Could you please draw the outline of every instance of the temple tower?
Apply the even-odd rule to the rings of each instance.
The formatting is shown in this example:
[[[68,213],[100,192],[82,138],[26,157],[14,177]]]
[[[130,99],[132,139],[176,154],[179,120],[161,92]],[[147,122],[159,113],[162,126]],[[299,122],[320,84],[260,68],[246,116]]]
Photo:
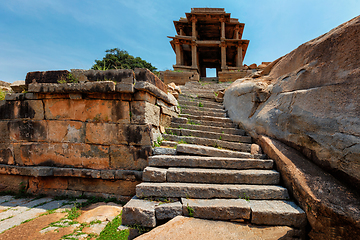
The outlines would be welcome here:
[[[249,41],[241,39],[245,23],[239,23],[238,19],[230,18],[230,13],[226,13],[224,8],[192,8],[190,13],[186,13],[186,18],[180,18],[179,21],[174,21],[175,28],[177,33],[176,37],[169,37],[171,45],[176,54],[176,64],[172,66],[175,70],[190,71],[199,73],[201,77],[206,77],[206,68],[216,68],[217,77],[220,72],[226,72],[243,69],[243,60],[246,53]]]

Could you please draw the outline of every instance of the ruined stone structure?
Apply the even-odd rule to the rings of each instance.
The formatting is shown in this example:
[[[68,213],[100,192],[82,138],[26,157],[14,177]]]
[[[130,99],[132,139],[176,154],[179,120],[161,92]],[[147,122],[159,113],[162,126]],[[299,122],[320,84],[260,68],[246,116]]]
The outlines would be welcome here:
[[[222,78],[226,78],[226,73],[239,72],[243,71],[243,61],[250,40],[243,40],[242,37],[245,23],[241,23],[236,19],[230,17],[230,13],[226,13],[223,8],[192,8],[191,12],[186,14],[186,18],[182,18],[178,21],[174,21],[177,34],[175,37],[169,37],[171,45],[176,54],[176,65],[173,66],[175,70],[195,72],[199,73],[201,77],[206,77],[206,68],[216,68],[217,75]]]
[[[69,71],[29,72],[26,79],[28,93],[7,94],[6,100],[0,102],[0,191],[17,191],[21,182],[26,187],[28,192],[38,194],[64,194],[77,196],[82,194],[108,196],[114,196],[125,200],[135,194],[135,185],[141,182],[142,171],[148,164],[148,158],[152,150],[152,143],[160,134],[160,128],[168,126],[173,116],[177,116],[177,101],[172,95],[167,93],[167,87],[147,69],[137,69],[135,73],[131,70],[85,71],[81,70],[73,71],[71,76],[76,79],[77,83],[57,83],[68,79]]]

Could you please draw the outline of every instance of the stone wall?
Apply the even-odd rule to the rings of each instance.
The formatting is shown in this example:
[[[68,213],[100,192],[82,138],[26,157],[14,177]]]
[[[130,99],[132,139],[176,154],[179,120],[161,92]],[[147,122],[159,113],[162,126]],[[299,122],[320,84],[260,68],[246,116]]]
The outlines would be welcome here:
[[[200,78],[198,73],[194,72],[190,72],[186,71],[182,72],[177,72],[166,70],[168,71],[165,71],[161,72],[161,77],[163,80],[165,84],[175,83],[177,85],[184,85],[188,82],[193,81],[199,81]]]
[[[243,78],[248,75],[252,73],[252,70],[243,70],[239,71],[236,70],[232,71],[220,71],[218,74],[219,82],[232,82],[238,79]]]
[[[79,195],[84,194],[108,194],[119,197],[129,197],[135,194],[135,185],[141,181],[141,172],[147,165],[147,159],[152,151],[152,145],[162,130],[170,124],[171,118],[179,112],[176,99],[172,95],[167,93],[167,86],[147,69],[136,69],[135,73],[130,70],[90,71],[75,70],[70,73],[66,71],[36,72],[28,73],[26,81],[28,89],[28,93],[8,94],[4,101],[0,101],[0,190],[16,190],[19,184],[12,184],[20,181],[25,183],[28,192],[37,193]],[[62,82],[74,82],[58,84]]]

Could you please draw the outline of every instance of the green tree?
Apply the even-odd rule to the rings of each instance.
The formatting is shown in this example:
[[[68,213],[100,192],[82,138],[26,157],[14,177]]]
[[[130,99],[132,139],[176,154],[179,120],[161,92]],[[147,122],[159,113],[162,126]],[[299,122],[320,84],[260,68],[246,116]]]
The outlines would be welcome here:
[[[118,69],[129,69],[142,68],[146,68],[153,72],[157,69],[156,67],[152,66],[152,64],[147,62],[139,57],[135,57],[131,55],[126,51],[125,50],[121,50],[118,48],[112,48],[114,49],[110,49],[106,50],[106,56],[101,60],[95,60],[95,64],[91,68],[97,70]]]

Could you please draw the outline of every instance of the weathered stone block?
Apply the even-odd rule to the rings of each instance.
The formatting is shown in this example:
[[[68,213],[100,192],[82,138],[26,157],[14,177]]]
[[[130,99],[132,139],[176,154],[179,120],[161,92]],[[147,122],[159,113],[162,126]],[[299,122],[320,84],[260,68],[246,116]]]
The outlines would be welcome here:
[[[20,119],[24,118],[31,119],[44,119],[44,113],[43,104],[41,100],[26,100],[22,101],[0,101],[0,119]]]
[[[109,121],[114,122],[121,122],[128,123],[130,122],[129,109],[129,103],[124,101],[110,100],[84,100],[56,99],[44,99],[45,107],[45,113],[46,119],[66,119],[84,121],[92,121],[99,122],[97,121],[105,122]]]
[[[65,70],[62,70],[58,71],[49,71],[43,72],[39,71],[33,72],[29,72],[27,73],[25,81],[26,85],[28,85],[31,83],[58,83],[58,80],[63,79],[61,78],[66,79],[69,73],[69,71]]]
[[[9,143],[0,143],[0,163],[3,164],[13,164],[15,163],[14,158],[14,154],[12,145]]]
[[[155,207],[155,212],[157,220],[170,219],[174,218],[177,216],[181,216],[183,212],[182,208],[183,208],[182,204],[179,202],[175,202],[173,203],[166,203],[160,204]]]
[[[148,182],[166,182],[167,178],[166,180],[167,169],[161,168],[150,167],[146,167],[143,172],[143,181]]]
[[[97,81],[110,80],[116,82],[126,83],[129,84],[133,84],[134,80],[134,74],[133,70],[129,69],[113,69],[104,71],[98,70],[89,70],[83,71],[83,73],[87,78],[90,81]]]
[[[127,144],[126,140],[125,133],[120,125],[113,123],[86,123],[86,142],[89,143],[100,144],[104,145],[117,144]]]
[[[2,143],[9,142],[10,138],[9,125],[8,127],[9,121],[0,121],[0,143]]]
[[[101,169],[105,169],[109,167],[109,147],[98,145],[63,143],[25,143],[23,144],[13,144],[18,146],[18,150],[16,153],[16,162],[21,165],[31,165],[54,166],[70,166],[82,168]]]
[[[157,76],[147,69],[141,68],[135,68],[135,77],[137,82],[141,82],[144,81],[152,84],[165,93],[167,93],[167,85],[162,82]]]
[[[87,92],[93,93],[94,92],[101,92],[105,93],[110,92],[114,92],[115,90],[115,83],[111,81],[102,81],[100,82],[91,82],[69,83],[64,83],[60,84],[56,83],[33,83],[29,84],[28,91],[34,93],[65,93],[82,92],[86,93]]]
[[[148,164],[148,157],[151,153],[151,146],[144,146],[136,147],[138,146],[118,145],[110,145],[110,165],[111,169],[120,169],[137,170],[141,170],[145,168]]]
[[[133,196],[135,193],[135,186],[140,182],[138,181],[116,180],[109,181],[107,180],[98,179],[80,178],[69,178],[69,182],[68,189],[71,190],[89,192],[96,192],[100,193],[120,195],[127,196]]]
[[[160,118],[160,126],[166,127],[170,127],[172,119],[172,117],[168,115],[161,113]]]
[[[151,133],[152,127],[150,124],[142,125],[134,125],[130,124],[132,125],[119,125],[120,131],[118,132],[124,135],[126,139],[126,142],[130,145],[139,145],[143,146],[146,145],[150,145],[152,144],[151,139]]]
[[[148,124],[146,123],[152,124],[156,126],[159,126],[160,122],[160,107],[156,106],[156,105],[149,103],[145,101],[134,101],[132,102],[131,103],[131,122],[137,124]]]
[[[135,86],[134,86],[136,90],[141,91],[146,91],[160,99],[172,105],[177,106],[178,104],[178,103],[174,96],[168,93],[166,93],[161,90],[154,85],[148,82],[143,82],[139,81],[141,82],[136,82]]]
[[[10,94],[6,94],[5,99],[6,101],[10,101],[27,100],[34,100],[38,99],[36,95],[37,94],[29,93],[12,93]]]
[[[155,211],[155,207],[158,203],[139,199],[135,197],[134,197],[123,207],[122,222],[122,224],[127,225],[131,225],[138,224],[144,227],[155,227],[156,225]]]
[[[161,109],[161,113],[172,117],[178,117],[178,114],[174,111],[171,110],[167,108],[162,106]]]
[[[30,141],[34,142],[41,141],[46,141],[47,139],[48,128],[47,121],[43,120],[42,121],[26,120],[14,120],[9,122],[9,124],[10,140],[14,142],[23,141]]]
[[[117,83],[115,89],[116,92],[127,93],[133,93],[135,89],[134,90],[134,86],[133,83]]]
[[[48,140],[52,142],[56,142],[59,143],[63,142],[80,143],[84,143],[85,141],[85,123],[81,122],[73,121],[65,121],[53,120],[49,120],[48,122],[47,120],[48,132]]]
[[[137,91],[134,95],[134,100],[139,101],[146,101],[150,103],[155,105],[156,103],[156,97],[145,91]]]
[[[171,148],[159,147],[155,147],[153,150],[153,155],[176,155],[177,151],[177,149]]]
[[[9,191],[18,192],[20,188],[21,185],[26,186],[28,186],[28,181],[29,177],[28,176],[10,175],[0,175],[0,192],[5,191]]]

